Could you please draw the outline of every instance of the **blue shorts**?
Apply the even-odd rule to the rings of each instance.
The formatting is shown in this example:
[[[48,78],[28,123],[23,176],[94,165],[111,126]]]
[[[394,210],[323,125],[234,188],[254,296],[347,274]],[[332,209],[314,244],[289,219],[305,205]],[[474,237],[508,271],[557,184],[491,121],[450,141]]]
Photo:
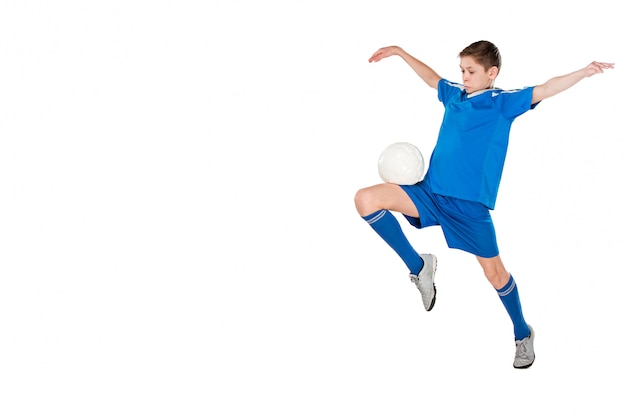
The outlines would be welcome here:
[[[499,254],[494,226],[489,209],[481,203],[443,196],[432,192],[429,182],[425,180],[413,185],[402,185],[401,187],[408,195],[414,203],[421,217],[417,218],[405,215],[410,224],[417,228],[439,225],[443,231],[448,247],[462,250],[483,258],[491,258]]]

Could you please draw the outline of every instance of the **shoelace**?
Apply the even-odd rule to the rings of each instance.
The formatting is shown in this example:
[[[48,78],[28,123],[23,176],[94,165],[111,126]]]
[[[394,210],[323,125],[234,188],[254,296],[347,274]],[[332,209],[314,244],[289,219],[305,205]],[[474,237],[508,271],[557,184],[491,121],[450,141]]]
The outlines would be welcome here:
[[[516,353],[518,357],[528,358],[528,354],[527,343],[523,342],[527,339],[524,339],[520,341],[516,341],[517,346],[517,350]]]

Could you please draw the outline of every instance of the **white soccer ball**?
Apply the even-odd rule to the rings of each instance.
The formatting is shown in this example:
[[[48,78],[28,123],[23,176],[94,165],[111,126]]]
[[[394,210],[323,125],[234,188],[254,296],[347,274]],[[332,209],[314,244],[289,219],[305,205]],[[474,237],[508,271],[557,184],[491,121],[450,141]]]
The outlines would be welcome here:
[[[402,185],[412,185],[422,180],[424,173],[424,160],[420,151],[415,145],[405,142],[398,142],[390,145],[382,151],[378,161],[378,168],[380,177],[384,182]]]

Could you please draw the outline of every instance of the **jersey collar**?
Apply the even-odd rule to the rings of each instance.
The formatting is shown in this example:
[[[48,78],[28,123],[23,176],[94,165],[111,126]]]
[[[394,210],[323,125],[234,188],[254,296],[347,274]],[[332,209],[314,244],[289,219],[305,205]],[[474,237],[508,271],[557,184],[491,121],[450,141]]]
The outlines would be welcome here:
[[[468,99],[482,94],[487,92],[494,91],[499,91],[499,89],[495,88],[490,88],[488,89],[478,90],[472,93],[468,94],[465,91],[466,97]]]

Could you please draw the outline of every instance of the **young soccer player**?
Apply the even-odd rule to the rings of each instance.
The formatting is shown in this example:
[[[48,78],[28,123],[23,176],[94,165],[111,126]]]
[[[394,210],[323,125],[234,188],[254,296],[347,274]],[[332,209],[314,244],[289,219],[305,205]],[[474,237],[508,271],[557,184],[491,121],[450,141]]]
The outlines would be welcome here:
[[[423,180],[413,185],[399,185],[384,183],[361,189],[355,194],[355,204],[359,214],[399,256],[408,268],[410,278],[420,291],[424,307],[428,312],[433,308],[436,299],[435,274],[438,260],[433,254],[418,254],[409,242],[391,211],[403,214],[410,224],[418,229],[436,225],[441,227],[448,246],[468,252],[476,256],[486,277],[495,289],[512,321],[516,346],[513,367],[518,368],[529,368],[535,360],[534,343],[535,332],[525,321],[515,280],[505,267],[499,253],[494,226],[490,213],[494,208],[504,164],[512,122],[519,116],[536,106],[539,102],[571,87],[583,79],[613,68],[613,64],[595,61],[581,69],[565,75],[552,78],[540,85],[514,90],[504,90],[493,87],[500,70],[501,60],[499,49],[492,43],[485,40],[474,42],[459,53],[462,84],[445,80],[428,66],[397,46],[384,47],[374,53],[368,62],[376,62],[394,55],[403,59],[428,86],[436,89],[445,110],[436,145],[432,153],[428,170]]]

